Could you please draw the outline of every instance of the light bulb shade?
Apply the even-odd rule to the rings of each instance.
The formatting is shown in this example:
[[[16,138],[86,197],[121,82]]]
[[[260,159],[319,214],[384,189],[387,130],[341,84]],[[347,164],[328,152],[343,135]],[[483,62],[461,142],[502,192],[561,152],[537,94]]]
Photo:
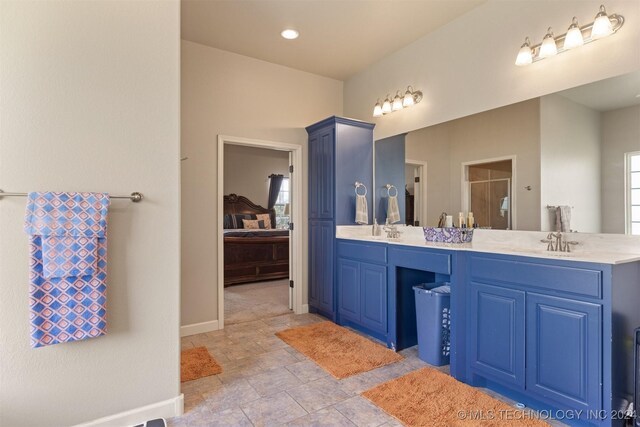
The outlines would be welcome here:
[[[531,48],[529,37],[526,37],[524,42],[521,47],[518,53],[515,64],[518,66],[521,66],[531,64],[533,61],[533,51]]]
[[[373,113],[373,117],[379,117],[383,115],[382,108],[381,104],[380,103],[378,99],[374,107]]]
[[[404,107],[408,107],[414,105],[415,103],[414,96],[413,98],[413,93],[407,87],[407,90],[404,95],[403,99],[402,104]]]
[[[596,16],[592,28],[591,35],[591,39],[597,39],[605,37],[613,33],[613,27],[611,22],[609,18],[603,5],[601,5],[600,10]]]
[[[392,110],[395,111],[401,110],[403,107],[403,103],[402,98],[401,98],[399,93],[397,93],[393,101],[392,106]]]
[[[570,26],[565,36],[564,44],[563,46],[566,50],[574,48],[580,46],[584,44],[584,40],[582,34],[582,32],[579,27],[578,22],[576,17],[574,17]]]
[[[575,27],[571,26],[566,34],[564,42],[564,49],[571,49],[580,46],[584,44],[584,42],[581,30],[577,26]]]
[[[515,64],[518,66],[521,66],[531,64],[533,61],[533,54],[531,48],[527,45],[523,45],[518,53]]]
[[[551,28],[545,36],[542,43],[540,47],[539,56],[542,58],[546,58],[557,54],[557,46]]]
[[[389,97],[387,97],[382,105],[382,113],[385,114],[390,113],[392,110],[392,106]]]

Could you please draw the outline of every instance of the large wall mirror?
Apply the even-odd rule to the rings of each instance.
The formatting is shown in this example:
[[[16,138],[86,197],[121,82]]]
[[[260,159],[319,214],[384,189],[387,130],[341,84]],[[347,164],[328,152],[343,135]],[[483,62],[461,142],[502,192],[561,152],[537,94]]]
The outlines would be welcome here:
[[[570,210],[570,231],[597,233],[617,233],[640,234],[640,72],[635,72],[424,128],[376,142],[375,188],[376,216],[379,222],[384,222],[387,193],[383,185],[393,184],[403,196],[400,223],[436,226],[443,211],[457,218],[459,212],[473,212],[479,226],[497,229],[533,230],[551,231],[556,229],[557,206]]]

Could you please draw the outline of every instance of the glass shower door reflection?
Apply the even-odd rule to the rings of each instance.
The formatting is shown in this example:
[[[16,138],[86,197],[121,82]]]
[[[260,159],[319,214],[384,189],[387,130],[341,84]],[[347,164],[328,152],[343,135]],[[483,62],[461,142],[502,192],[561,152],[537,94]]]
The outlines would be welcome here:
[[[493,229],[511,229],[510,188],[510,179],[496,179],[490,180],[470,182],[470,209],[473,213],[477,224],[481,227],[489,227]]]

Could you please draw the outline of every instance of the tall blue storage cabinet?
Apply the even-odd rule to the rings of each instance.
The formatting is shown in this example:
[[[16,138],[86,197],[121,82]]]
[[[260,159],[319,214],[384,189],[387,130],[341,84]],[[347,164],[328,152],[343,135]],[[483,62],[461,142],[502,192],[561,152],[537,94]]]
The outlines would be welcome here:
[[[334,321],[336,320],[335,265],[335,226],[340,225],[355,225],[355,181],[362,182],[370,192],[373,182],[373,129],[376,125],[356,120],[333,116],[308,127],[309,167],[308,217],[309,223],[309,305],[310,311],[319,313]],[[372,193],[367,193],[369,221],[372,222]]]

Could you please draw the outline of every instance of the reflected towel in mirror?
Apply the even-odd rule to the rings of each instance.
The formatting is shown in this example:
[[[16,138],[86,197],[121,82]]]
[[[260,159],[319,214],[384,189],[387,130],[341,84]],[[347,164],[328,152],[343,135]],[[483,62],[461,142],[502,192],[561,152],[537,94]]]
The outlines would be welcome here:
[[[571,211],[571,207],[566,205],[556,207],[556,231],[561,232],[569,232],[570,230]]]
[[[388,200],[387,215],[387,219],[390,224],[396,223],[396,222],[400,221],[400,215],[398,201],[397,196],[389,196]]]

